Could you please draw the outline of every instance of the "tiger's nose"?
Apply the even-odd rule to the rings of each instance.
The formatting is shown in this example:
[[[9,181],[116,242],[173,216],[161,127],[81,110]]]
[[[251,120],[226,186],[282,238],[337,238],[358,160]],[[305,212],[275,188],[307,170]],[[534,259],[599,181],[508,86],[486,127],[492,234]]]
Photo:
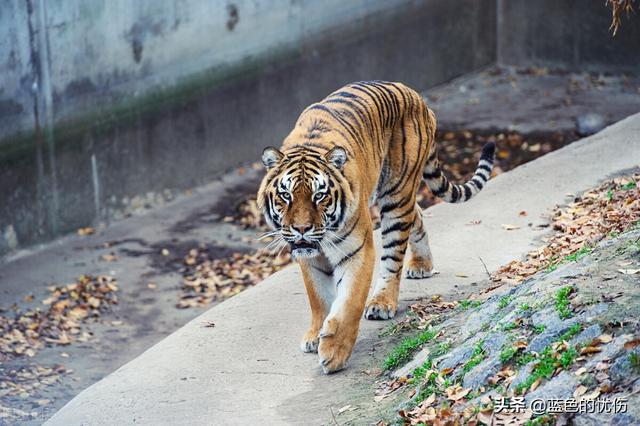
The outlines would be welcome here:
[[[292,226],[294,230],[301,234],[299,235],[304,235],[304,234],[312,229],[312,225],[310,224],[296,224]]]

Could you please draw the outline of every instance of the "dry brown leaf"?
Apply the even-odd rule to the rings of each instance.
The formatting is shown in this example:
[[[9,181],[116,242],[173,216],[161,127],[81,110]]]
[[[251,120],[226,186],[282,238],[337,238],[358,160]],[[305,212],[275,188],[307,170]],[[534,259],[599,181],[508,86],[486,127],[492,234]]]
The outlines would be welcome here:
[[[581,349],[580,352],[581,355],[587,355],[596,353],[601,352],[601,348],[600,348],[596,346],[588,346]]]
[[[91,227],[82,227],[84,228],[80,228],[77,230],[77,234],[80,236],[85,236],[95,234],[96,231],[95,228]]]
[[[574,398],[577,398],[583,395],[588,391],[587,387],[583,385],[579,385],[574,392],[573,395]]]

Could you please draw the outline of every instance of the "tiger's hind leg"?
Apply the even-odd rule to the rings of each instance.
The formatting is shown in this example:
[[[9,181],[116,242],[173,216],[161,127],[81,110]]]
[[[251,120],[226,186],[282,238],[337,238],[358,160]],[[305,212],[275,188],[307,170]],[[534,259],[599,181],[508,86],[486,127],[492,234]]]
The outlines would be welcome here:
[[[433,274],[433,259],[429,245],[427,232],[423,222],[422,211],[420,207],[416,204],[415,208],[416,210],[415,217],[409,240],[410,253],[405,272],[405,277],[411,279],[419,279],[431,277]]]

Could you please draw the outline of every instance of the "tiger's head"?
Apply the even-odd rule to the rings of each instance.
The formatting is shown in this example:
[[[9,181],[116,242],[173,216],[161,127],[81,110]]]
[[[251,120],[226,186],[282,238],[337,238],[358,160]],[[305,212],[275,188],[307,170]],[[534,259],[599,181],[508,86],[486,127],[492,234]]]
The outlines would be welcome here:
[[[347,153],[342,147],[335,147],[325,154],[306,148],[295,148],[284,153],[273,147],[268,147],[263,151],[262,161],[267,170],[258,192],[257,203],[267,223],[275,230],[268,234],[276,237],[272,244],[275,249],[289,244],[293,259],[307,258],[316,256],[324,249],[330,249],[333,243],[331,238],[349,215],[349,200],[352,196],[350,187],[343,173],[343,167],[347,160]]]

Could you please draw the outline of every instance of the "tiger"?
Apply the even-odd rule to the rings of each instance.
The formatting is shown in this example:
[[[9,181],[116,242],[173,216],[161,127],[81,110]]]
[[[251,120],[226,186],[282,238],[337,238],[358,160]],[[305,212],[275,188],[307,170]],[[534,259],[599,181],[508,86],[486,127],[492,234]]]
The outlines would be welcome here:
[[[301,270],[311,312],[311,323],[300,343],[302,352],[317,352],[323,372],[329,374],[343,369],[351,355],[358,333],[361,316],[374,321],[394,318],[398,308],[399,288],[402,275],[410,279],[429,278],[433,273],[433,260],[420,206],[415,201],[422,180],[434,195],[447,202],[456,203],[468,201],[482,190],[492,173],[495,151],[494,142],[485,143],[474,175],[465,184],[452,184],[445,176],[439,163],[435,141],[436,119],[420,94],[401,83],[376,81],[350,83],[303,110],[280,149],[270,146],[263,150],[261,159],[266,171],[257,193],[257,207],[272,230],[265,235],[273,237],[269,248],[282,250],[288,247]],[[382,243],[380,272],[369,298],[375,259],[371,207],[379,208]]]

